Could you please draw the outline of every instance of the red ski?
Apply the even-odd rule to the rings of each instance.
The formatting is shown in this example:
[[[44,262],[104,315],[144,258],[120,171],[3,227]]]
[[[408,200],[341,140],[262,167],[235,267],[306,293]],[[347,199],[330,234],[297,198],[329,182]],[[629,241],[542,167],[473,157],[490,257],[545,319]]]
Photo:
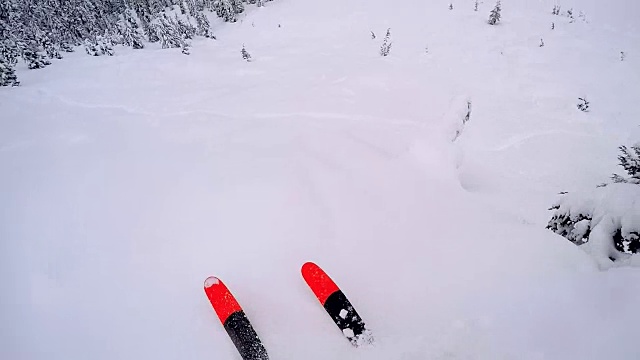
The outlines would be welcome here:
[[[243,359],[244,360],[269,360],[267,352],[244,312],[235,298],[221,280],[216,277],[211,276],[204,281],[204,290],[223,326]]]
[[[373,339],[372,334],[366,327],[364,322],[344,294],[330,277],[318,266],[311,262],[307,262],[302,267],[302,276],[324,308],[345,336],[353,345],[357,347],[364,344],[373,344]]]

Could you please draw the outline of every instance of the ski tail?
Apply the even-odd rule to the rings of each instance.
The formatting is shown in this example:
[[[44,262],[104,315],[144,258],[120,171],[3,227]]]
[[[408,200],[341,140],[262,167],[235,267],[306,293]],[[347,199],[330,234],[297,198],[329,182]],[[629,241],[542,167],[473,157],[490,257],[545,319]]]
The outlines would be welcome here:
[[[225,329],[241,356],[243,360],[268,360],[269,358],[266,350],[246,315],[237,301],[223,282],[219,278],[211,276],[204,281],[204,290],[213,308]]]
[[[329,276],[317,265],[311,262],[307,262],[302,267],[301,271],[304,279],[313,292],[316,297],[346,338],[356,347],[361,345],[373,343],[373,337],[362,319],[346,296]]]

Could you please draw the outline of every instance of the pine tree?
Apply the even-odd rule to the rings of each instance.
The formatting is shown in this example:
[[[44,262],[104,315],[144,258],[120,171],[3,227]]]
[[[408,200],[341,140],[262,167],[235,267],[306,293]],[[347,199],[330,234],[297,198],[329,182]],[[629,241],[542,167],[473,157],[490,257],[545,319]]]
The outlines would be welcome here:
[[[248,62],[249,62],[253,61],[251,60],[252,58],[250,54],[246,49],[244,45],[244,43],[241,52],[242,58]]]
[[[22,57],[27,64],[29,69],[40,69],[46,67],[52,63],[44,56],[38,52],[37,47],[33,44],[25,47],[22,53]]]
[[[245,11],[244,7],[243,0],[231,0],[231,3],[235,14],[239,14]]]
[[[144,46],[137,22],[135,20],[131,15],[125,12],[124,19],[118,23],[119,29],[122,39],[122,45],[133,47],[135,49],[143,49]]]
[[[380,49],[380,55],[385,57],[389,55],[392,45],[392,43],[390,39],[391,34],[390,32],[390,28],[388,28],[384,39]]]
[[[216,13],[218,17],[222,18],[225,22],[235,22],[237,21],[236,17],[236,13],[233,6],[231,2],[233,0],[216,0],[213,4],[213,8]]]
[[[501,19],[501,4],[500,0],[498,0],[494,8],[491,12],[489,17],[488,24],[492,25],[496,25]]]
[[[165,15],[159,18],[158,22],[155,26],[156,33],[158,37],[161,44],[162,48],[182,48],[184,45],[184,40],[180,30],[177,23]]]
[[[580,110],[584,112],[588,112],[590,107],[590,102],[588,101],[584,98],[579,98],[579,102],[580,101],[577,105],[577,108]]]
[[[19,86],[20,84],[15,73],[13,66],[4,58],[0,58],[0,86]]]
[[[625,146],[620,146],[619,149],[622,154],[618,156],[619,164],[624,169],[628,176],[626,177],[616,174],[612,175],[612,180],[616,183],[623,183],[640,184],[640,143],[639,143],[629,148]]]
[[[187,22],[183,21],[177,17],[177,15],[176,14],[174,21],[172,22],[172,26],[174,26],[183,39],[193,39],[197,31],[196,27],[194,27],[191,23],[187,21]]]
[[[201,36],[203,36],[209,38],[210,36],[210,25],[209,21],[207,17],[204,13],[201,12],[197,12],[194,16],[196,20],[196,35]]]
[[[48,57],[51,59],[62,59],[62,57],[57,48],[52,42],[49,37],[50,36],[44,35],[40,37],[40,43]]]
[[[9,65],[13,67],[18,61],[21,52],[16,42],[12,40],[7,39],[0,43],[0,59],[4,59],[5,64]]]

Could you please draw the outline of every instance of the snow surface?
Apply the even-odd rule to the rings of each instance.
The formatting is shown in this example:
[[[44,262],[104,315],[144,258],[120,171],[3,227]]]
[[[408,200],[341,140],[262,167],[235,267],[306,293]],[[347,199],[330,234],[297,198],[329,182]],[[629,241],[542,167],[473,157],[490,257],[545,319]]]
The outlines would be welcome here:
[[[0,359],[240,359],[202,291],[202,280],[211,274],[221,277],[240,301],[273,359],[584,359],[638,359],[637,332],[640,322],[640,272],[630,267],[602,272],[587,253],[544,228],[557,192],[585,190],[605,181],[616,169],[617,146],[639,140],[640,3],[632,1],[562,1],[562,8],[585,12],[586,21],[551,15],[553,1],[504,0],[501,24],[492,27],[485,23],[493,3],[485,1],[475,13],[472,0],[448,11],[448,1],[278,0],[248,12],[241,22],[216,26],[217,41],[196,39],[188,57],[176,50],[117,50],[117,56],[93,58],[77,52],[43,70],[19,72],[21,88],[0,88],[0,239],[2,295]],[[315,261],[334,277],[372,330],[377,344],[358,350],[345,341],[300,277],[299,268],[306,261]],[[389,57],[377,54],[386,29],[391,28],[393,46]],[[577,98],[586,96],[592,105],[589,114],[576,110]],[[239,55],[243,43],[255,61],[248,63]],[[461,126],[469,100],[473,103],[469,122]]]

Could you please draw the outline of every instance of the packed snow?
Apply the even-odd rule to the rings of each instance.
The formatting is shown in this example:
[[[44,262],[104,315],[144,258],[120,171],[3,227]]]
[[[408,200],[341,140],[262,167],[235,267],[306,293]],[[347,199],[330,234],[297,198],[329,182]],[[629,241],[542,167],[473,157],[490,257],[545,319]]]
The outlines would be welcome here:
[[[242,305],[272,359],[416,360],[421,359],[563,359],[639,359],[640,273],[636,267],[605,267],[586,251],[545,228],[559,192],[591,191],[617,171],[617,147],[640,140],[640,2],[563,0],[562,9],[574,8],[575,18],[551,15],[554,1],[503,0],[501,21],[493,27],[487,24],[493,2],[455,2],[449,11],[449,1],[277,0],[247,11],[235,24],[214,22],[215,39],[194,39],[189,57],[177,50],[115,48],[115,56],[90,57],[78,51],[42,70],[17,69],[22,87],[0,89],[0,219],[2,300],[0,358],[16,360],[101,359],[241,359],[203,293],[203,280],[213,274],[224,281]],[[346,294],[375,336],[375,345],[357,349],[344,339],[299,275],[304,262],[313,260],[327,271]],[[388,28],[391,45],[388,56],[379,55]],[[588,113],[576,109],[580,96],[591,102]],[[629,205],[628,221],[638,220],[637,203]],[[242,47],[251,54],[252,62],[243,61]]]

